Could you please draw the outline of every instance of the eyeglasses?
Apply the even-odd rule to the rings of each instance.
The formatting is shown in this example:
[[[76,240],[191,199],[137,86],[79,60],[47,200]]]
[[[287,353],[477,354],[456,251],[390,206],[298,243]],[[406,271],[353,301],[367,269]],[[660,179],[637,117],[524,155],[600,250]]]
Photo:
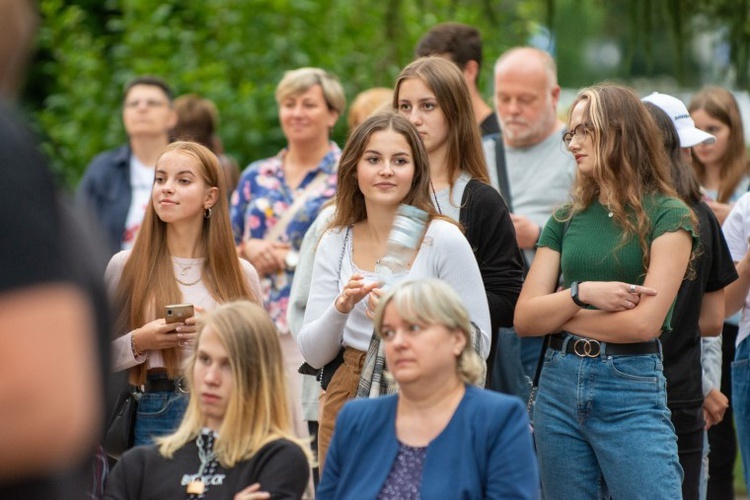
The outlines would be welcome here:
[[[582,123],[578,125],[571,131],[566,132],[563,136],[562,139],[565,145],[569,146],[575,136],[578,135],[580,140],[583,140],[584,136],[589,134],[591,131],[590,127],[586,124]]]

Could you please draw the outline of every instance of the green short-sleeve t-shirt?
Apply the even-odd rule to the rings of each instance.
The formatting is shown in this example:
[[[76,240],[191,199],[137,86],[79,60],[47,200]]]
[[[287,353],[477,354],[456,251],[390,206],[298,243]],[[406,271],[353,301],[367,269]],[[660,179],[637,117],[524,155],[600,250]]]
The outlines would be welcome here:
[[[646,274],[643,264],[643,253],[636,237],[632,236],[623,243],[622,236],[622,229],[610,215],[608,209],[596,201],[584,210],[575,214],[568,223],[559,221],[565,218],[570,209],[569,205],[562,207],[548,221],[540,238],[538,246],[544,246],[561,253],[561,268],[564,284],[567,288],[574,281],[621,281],[627,283],[642,284]],[[644,197],[643,204],[652,226],[646,238],[649,245],[662,234],[679,230],[689,231],[693,239],[693,247],[697,243],[698,237],[692,221],[690,209],[680,199],[659,195]],[[664,331],[670,331],[671,307],[664,324]]]

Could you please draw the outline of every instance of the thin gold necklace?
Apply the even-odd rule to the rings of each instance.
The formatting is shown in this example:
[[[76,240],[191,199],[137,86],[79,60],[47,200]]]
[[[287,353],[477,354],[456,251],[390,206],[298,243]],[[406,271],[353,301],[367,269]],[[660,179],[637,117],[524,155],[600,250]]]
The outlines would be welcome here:
[[[202,274],[201,274],[196,281],[190,282],[185,282],[176,277],[175,278],[177,282],[185,286],[192,286],[198,283],[202,280]]]
[[[181,277],[185,277],[188,273],[186,272],[193,268],[193,264],[191,263],[184,267],[178,262],[173,258],[173,263],[178,267],[180,271],[179,273]],[[192,286],[196,284],[202,280],[202,271],[197,280],[190,282],[186,282],[175,276],[176,281],[181,284],[185,286]]]

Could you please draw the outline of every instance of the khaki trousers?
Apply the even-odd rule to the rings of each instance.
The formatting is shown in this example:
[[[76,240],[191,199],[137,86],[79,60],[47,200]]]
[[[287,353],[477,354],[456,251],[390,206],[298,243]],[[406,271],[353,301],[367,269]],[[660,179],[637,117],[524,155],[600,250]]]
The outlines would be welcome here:
[[[334,374],[326,390],[321,394],[320,405],[320,413],[318,435],[318,459],[321,477],[325,458],[334,430],[335,421],[338,414],[345,402],[355,397],[366,353],[346,346],[344,353],[344,361]]]

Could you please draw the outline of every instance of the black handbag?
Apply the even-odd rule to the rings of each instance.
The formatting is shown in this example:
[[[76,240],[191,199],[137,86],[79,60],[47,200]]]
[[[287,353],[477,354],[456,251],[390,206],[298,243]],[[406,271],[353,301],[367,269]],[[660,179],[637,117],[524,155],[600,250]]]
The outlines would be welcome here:
[[[139,394],[131,392],[128,388],[128,390],[123,390],[116,401],[115,408],[108,422],[104,438],[102,445],[109,457],[118,460],[124,452],[133,446],[134,438],[134,428],[137,410],[138,406]]]
[[[326,390],[330,381],[338,368],[343,364],[344,358],[344,348],[341,348],[336,357],[320,369],[316,369],[306,362],[303,363],[298,369],[298,373],[305,375],[315,376],[316,380],[319,381],[322,389]]]

